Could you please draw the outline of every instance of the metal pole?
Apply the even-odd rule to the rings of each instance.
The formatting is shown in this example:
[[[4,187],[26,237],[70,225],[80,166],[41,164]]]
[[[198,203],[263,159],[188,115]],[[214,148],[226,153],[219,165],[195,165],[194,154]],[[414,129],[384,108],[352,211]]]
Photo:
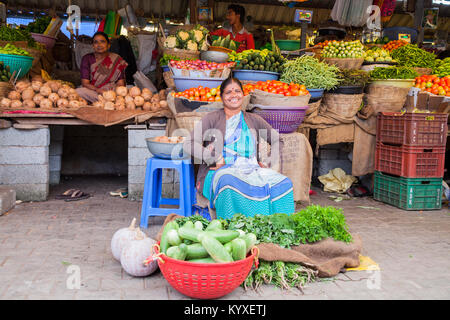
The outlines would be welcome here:
[[[306,39],[308,24],[307,22],[302,22],[301,25],[301,34],[300,45],[301,49],[307,48],[306,47]]]
[[[417,40],[418,45],[422,43],[424,38],[424,30],[422,26],[423,19],[424,15],[424,0],[416,0],[414,18],[414,23],[415,27],[419,32]]]

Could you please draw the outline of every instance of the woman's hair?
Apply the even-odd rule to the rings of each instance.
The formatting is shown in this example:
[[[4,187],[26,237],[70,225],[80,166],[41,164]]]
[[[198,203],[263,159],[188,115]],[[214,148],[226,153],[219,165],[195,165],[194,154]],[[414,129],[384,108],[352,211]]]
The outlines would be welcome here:
[[[220,88],[220,96],[222,97],[224,93],[225,88],[230,84],[233,83],[237,83],[242,91],[243,91],[243,87],[242,84],[239,79],[235,78],[234,78],[230,76],[221,83]]]
[[[93,39],[97,36],[99,35],[104,37],[109,45],[110,41],[108,35],[106,33],[99,31],[98,31],[93,35],[92,39]]]

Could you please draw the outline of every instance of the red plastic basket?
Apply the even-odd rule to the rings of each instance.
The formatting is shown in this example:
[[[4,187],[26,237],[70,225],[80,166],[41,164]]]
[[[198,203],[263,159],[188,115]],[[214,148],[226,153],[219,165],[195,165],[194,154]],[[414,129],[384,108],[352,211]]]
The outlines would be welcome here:
[[[381,142],[390,144],[419,146],[446,146],[448,128],[447,123],[448,114],[413,113],[389,112],[383,112],[377,114],[377,129],[376,136],[377,142]]]
[[[247,277],[254,263],[256,268],[258,267],[258,249],[254,246],[246,259],[228,263],[196,263],[178,260],[169,257],[164,254],[160,254],[159,242],[152,247],[158,260],[158,265],[163,275],[172,287],[181,293],[191,298],[204,299],[214,299],[222,297],[230,293],[243,283]]]
[[[442,178],[444,174],[445,160],[445,147],[428,147],[387,145],[382,143],[377,143],[376,147],[375,170],[385,173],[407,178]]]

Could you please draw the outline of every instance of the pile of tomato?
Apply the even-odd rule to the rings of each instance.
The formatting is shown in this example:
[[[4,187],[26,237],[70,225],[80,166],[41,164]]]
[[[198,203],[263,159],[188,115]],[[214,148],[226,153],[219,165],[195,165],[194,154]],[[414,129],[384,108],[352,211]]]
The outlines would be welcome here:
[[[309,94],[309,93],[304,85],[301,85],[292,83],[288,84],[280,81],[274,80],[268,80],[266,81],[259,81],[254,84],[248,84],[244,85],[244,95],[248,94],[256,89],[276,94],[282,94],[285,96],[298,96],[305,95]]]
[[[415,79],[415,87],[416,87],[433,94],[438,95],[450,97],[450,76],[446,76],[441,78],[435,75],[424,75]]]
[[[408,44],[408,42],[404,40],[394,40],[389,42],[383,46],[383,49],[390,51],[392,51],[403,46]]]
[[[211,88],[200,86],[199,86],[195,88],[191,88],[181,92],[174,92],[171,94],[175,97],[183,97],[190,100],[197,101],[211,102],[222,101],[220,95],[220,87],[215,88]]]
[[[313,47],[322,48],[323,48],[328,45],[328,44],[332,42],[332,40],[325,40],[325,41],[318,43]]]

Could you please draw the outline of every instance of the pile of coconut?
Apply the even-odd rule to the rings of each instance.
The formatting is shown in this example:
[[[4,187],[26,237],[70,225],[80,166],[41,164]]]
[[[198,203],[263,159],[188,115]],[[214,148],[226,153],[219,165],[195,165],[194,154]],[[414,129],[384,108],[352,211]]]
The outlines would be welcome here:
[[[119,86],[114,90],[104,91],[103,94],[98,96],[98,101],[94,102],[93,106],[105,109],[106,110],[132,110],[141,109],[145,111],[155,111],[153,112],[161,111],[168,108],[167,99],[167,93],[164,89],[156,93],[152,93],[151,89],[145,88],[141,89],[136,86],[132,87],[129,89],[125,86]]]
[[[87,102],[79,96],[75,89],[57,80],[43,81],[35,80],[31,81],[25,80],[20,80],[15,85],[14,90],[10,91],[7,97],[0,99],[0,106],[6,108],[34,108],[51,109],[55,108],[68,109],[66,108],[75,109],[87,105]]]

